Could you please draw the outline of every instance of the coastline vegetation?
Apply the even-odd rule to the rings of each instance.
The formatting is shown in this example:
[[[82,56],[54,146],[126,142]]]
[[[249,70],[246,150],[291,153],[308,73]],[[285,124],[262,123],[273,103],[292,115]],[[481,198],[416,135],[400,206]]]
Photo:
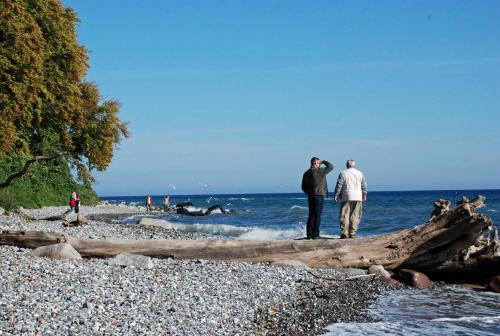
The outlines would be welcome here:
[[[127,123],[122,122],[118,115],[120,104],[115,100],[103,100],[96,84],[84,80],[89,66],[87,49],[78,42],[76,27],[78,16],[71,8],[64,7],[60,0],[7,0],[0,2],[0,206],[10,208],[18,206],[35,207],[65,203],[68,194],[75,190],[81,193],[87,204],[95,203],[97,196],[91,187],[93,170],[105,170],[111,162],[116,145],[129,135]]]
[[[38,162],[33,165],[26,174],[14,181],[11,186],[0,190],[0,206],[7,210],[21,206],[27,208],[38,208],[44,206],[50,206],[65,205],[68,203],[69,195],[73,190],[81,195],[82,204],[89,205],[95,205],[99,200],[99,198],[90,185],[83,183],[78,183],[73,176],[69,167],[63,158],[59,158],[49,162]],[[10,155],[3,158],[0,167],[0,180],[4,180],[10,171],[18,169],[25,159],[20,157],[20,155]]]

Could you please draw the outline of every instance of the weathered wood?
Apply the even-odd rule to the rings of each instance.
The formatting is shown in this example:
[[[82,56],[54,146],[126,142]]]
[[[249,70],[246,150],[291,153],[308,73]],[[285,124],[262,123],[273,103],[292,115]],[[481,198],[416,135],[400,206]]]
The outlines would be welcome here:
[[[265,241],[206,239],[189,241],[177,240],[114,240],[80,239],[56,233],[38,232],[17,232],[5,231],[0,236],[0,244],[21,246],[30,248],[63,242],[69,243],[84,257],[111,257],[124,252],[140,254],[155,257],[170,257],[182,259],[206,259],[251,262],[271,262],[284,259],[301,261],[311,267],[326,268],[352,267],[367,268],[374,264],[383,265],[386,269],[409,268],[434,275],[448,274],[496,274],[500,268],[500,245],[490,218],[474,211],[484,205],[484,197],[479,197],[471,202],[463,202],[452,209],[445,209],[424,224],[413,228],[387,234],[363,238],[349,239]]]
[[[74,227],[79,226],[88,225],[89,223],[78,215],[76,220],[72,221],[65,220],[62,224],[65,227]]]
[[[65,220],[66,216],[73,210],[69,209],[66,210],[62,213],[57,215],[53,215],[39,218],[31,216],[28,215],[19,209],[15,209],[17,210],[14,210],[14,213],[18,215],[25,220],[30,221],[44,220],[51,221],[61,220]]]

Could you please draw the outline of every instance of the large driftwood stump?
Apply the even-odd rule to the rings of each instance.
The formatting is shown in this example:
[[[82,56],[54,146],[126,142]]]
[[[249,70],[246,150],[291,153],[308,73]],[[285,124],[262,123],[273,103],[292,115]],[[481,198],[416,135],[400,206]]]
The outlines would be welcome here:
[[[446,208],[436,214],[425,224],[409,229],[387,234],[363,238],[351,239],[264,241],[236,240],[197,240],[193,241],[173,240],[113,240],[79,239],[56,233],[30,231],[26,232],[18,232],[4,231],[0,236],[0,244],[21,246],[30,248],[63,242],[69,243],[84,257],[111,257],[124,252],[146,255],[153,257],[170,257],[184,259],[206,259],[251,262],[271,262],[284,259],[299,260],[311,267],[326,268],[353,267],[366,268],[374,264],[383,265],[386,269],[409,268],[435,276],[472,277],[488,277],[500,271],[500,245],[490,217],[475,212],[476,208],[484,206],[484,197],[480,196],[470,202],[463,202],[452,209]]]

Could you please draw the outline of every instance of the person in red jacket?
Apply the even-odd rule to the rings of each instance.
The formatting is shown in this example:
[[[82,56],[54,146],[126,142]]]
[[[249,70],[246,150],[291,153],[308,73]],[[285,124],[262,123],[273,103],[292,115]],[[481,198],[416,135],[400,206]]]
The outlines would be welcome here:
[[[77,214],[77,220],[80,220],[79,210],[80,208],[80,203],[81,199],[80,195],[75,192],[73,192],[70,197],[69,204],[71,211]]]
[[[76,192],[72,192],[71,197],[70,195],[69,205],[71,209],[71,211],[74,211],[76,206],[77,196]]]

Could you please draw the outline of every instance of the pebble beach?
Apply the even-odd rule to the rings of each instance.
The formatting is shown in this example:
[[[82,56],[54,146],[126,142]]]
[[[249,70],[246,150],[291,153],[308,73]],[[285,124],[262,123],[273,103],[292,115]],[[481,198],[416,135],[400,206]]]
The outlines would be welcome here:
[[[89,258],[81,260],[56,260],[28,256],[29,249],[0,245],[0,335],[204,335],[322,335],[329,323],[373,321],[374,317],[363,311],[380,295],[390,289],[377,279],[342,280],[355,275],[365,274],[363,270],[312,270],[305,267],[278,267],[270,265],[201,260],[151,259],[155,266],[150,269],[112,265],[107,259]],[[17,215],[0,215],[0,230],[32,230],[58,232],[81,238],[102,239],[209,239],[219,238],[196,232],[185,232],[157,227],[120,223],[125,217],[146,215],[142,207],[118,205],[101,205],[81,208],[81,215],[88,221],[88,225],[64,228],[61,221],[26,220]],[[29,216],[39,218],[62,213],[66,207],[48,207],[35,210],[22,209]]]

